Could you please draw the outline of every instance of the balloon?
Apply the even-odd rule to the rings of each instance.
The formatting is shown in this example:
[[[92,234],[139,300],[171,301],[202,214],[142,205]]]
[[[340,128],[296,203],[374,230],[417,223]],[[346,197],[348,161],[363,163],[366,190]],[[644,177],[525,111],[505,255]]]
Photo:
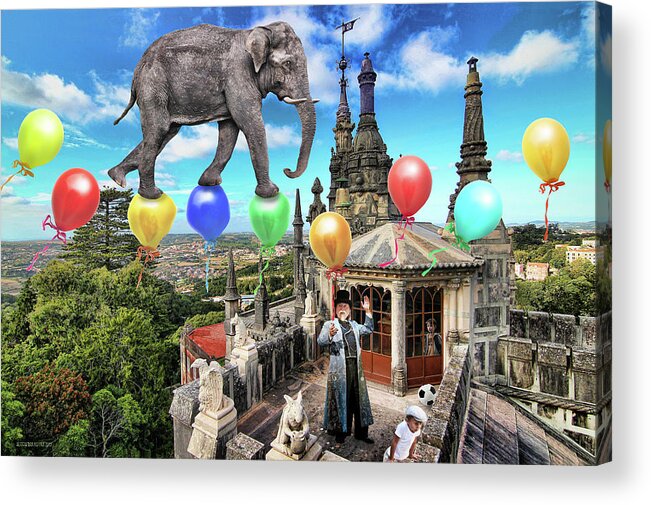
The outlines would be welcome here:
[[[289,225],[290,217],[290,203],[286,196],[279,192],[275,197],[267,198],[263,198],[256,195],[251,201],[249,207],[249,215],[253,230],[261,242],[263,247],[271,247],[275,246],[285,233]]]
[[[502,201],[499,193],[492,184],[486,181],[478,180],[468,184],[459,192],[454,205],[455,233],[466,242],[483,238],[494,230],[502,217]]]
[[[129,206],[128,213],[128,219],[131,230],[143,247],[151,249],[156,249],[162,239],[170,230],[175,217],[177,209],[173,201],[167,194],[162,194],[158,199],[147,199],[137,194],[133,198]]]
[[[64,137],[64,130],[61,122],[55,113],[47,109],[38,109],[31,112],[26,116],[21,124],[18,135],[18,148],[20,161],[32,169],[45,164],[53,160],[58,153],[63,143]]]
[[[63,231],[69,231],[81,227],[91,219],[97,210],[100,199],[100,189],[95,177],[87,171],[81,168],[72,168],[61,174],[54,185],[51,198],[54,219],[57,228]]]
[[[602,151],[604,167],[605,177],[606,181],[610,186],[612,174],[612,120],[608,119],[605,124],[603,136],[603,146]]]
[[[412,216],[420,210],[430,196],[432,184],[432,179],[430,170],[427,164],[421,159],[415,156],[402,156],[394,163],[389,172],[388,177],[388,189],[392,199],[403,216]]]
[[[310,228],[309,237],[310,246],[317,257],[324,265],[330,269],[341,269],[350,251],[352,243],[352,238],[350,228],[348,222],[340,214],[333,212],[326,212],[319,215],[312,223]]]
[[[230,208],[227,196],[221,186],[197,186],[190,195],[187,207],[187,220],[191,227],[207,241],[214,241],[220,236],[228,224],[230,219]]]
[[[557,182],[569,159],[570,143],[568,135],[565,129],[558,121],[548,118],[542,118],[534,121],[528,126],[523,136],[522,143],[523,156],[530,169],[544,182],[551,183]]]

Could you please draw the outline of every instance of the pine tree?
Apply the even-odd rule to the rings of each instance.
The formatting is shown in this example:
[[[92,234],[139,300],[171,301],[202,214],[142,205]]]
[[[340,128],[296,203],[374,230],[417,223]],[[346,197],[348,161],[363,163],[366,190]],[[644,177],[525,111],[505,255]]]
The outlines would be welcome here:
[[[137,239],[130,233],[127,215],[130,202],[133,196],[132,190],[124,191],[105,187],[100,194],[100,203],[97,211],[91,220],[85,225],[76,230],[72,240],[64,247],[63,258],[85,266],[90,269],[105,267],[109,270],[115,270],[123,267],[135,258],[135,253],[139,245]]]

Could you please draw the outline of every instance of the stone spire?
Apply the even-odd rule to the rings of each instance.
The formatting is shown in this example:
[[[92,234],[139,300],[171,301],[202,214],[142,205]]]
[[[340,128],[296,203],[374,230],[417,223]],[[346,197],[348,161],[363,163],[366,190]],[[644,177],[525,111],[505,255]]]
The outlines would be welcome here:
[[[373,69],[372,62],[369,57],[371,53],[368,52],[364,53],[365,58],[362,62],[360,74],[358,76],[358,80],[360,88],[360,115],[369,114],[374,114],[374,90],[377,74]]]
[[[225,293],[224,297],[225,311],[225,319],[224,323],[225,333],[228,335],[235,335],[234,328],[232,328],[231,321],[235,314],[239,312],[241,298],[237,290],[235,269],[232,250],[231,248],[228,255],[228,267]]]
[[[473,57],[468,60],[469,68],[464,97],[466,101],[465,108],[463,139],[460,150],[461,161],[456,163],[457,171],[460,178],[455,191],[450,197],[449,212],[447,222],[453,220],[454,205],[458,194],[465,185],[476,180],[488,180],[488,174],[491,170],[491,162],[485,158],[487,151],[487,144],[484,137],[482,98],[483,93],[479,74],[477,70],[477,58]]]
[[[264,331],[265,328],[269,319],[269,301],[264,274],[262,274],[263,265],[264,263],[261,255],[259,259],[258,271],[262,278],[262,280],[254,299],[254,309],[255,315],[254,326],[254,330],[259,333]]]
[[[312,186],[311,191],[313,193],[314,197],[312,204],[309,206],[308,213],[306,219],[308,223],[312,223],[315,218],[322,213],[326,212],[326,208],[325,204],[321,201],[321,194],[323,191],[323,187],[318,177],[316,177]]]
[[[306,291],[304,276],[302,272],[303,254],[304,247],[303,240],[303,222],[300,198],[300,192],[297,187],[295,201],[295,213],[293,222],[294,232],[294,270],[295,322],[298,324],[304,312]]]

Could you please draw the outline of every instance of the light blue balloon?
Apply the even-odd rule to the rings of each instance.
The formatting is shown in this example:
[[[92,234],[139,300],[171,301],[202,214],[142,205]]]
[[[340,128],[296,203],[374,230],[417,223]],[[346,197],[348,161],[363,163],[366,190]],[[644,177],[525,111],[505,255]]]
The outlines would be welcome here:
[[[455,233],[466,242],[483,238],[494,230],[502,217],[503,206],[500,194],[490,182],[478,180],[470,183],[463,187],[457,197],[454,208]]]

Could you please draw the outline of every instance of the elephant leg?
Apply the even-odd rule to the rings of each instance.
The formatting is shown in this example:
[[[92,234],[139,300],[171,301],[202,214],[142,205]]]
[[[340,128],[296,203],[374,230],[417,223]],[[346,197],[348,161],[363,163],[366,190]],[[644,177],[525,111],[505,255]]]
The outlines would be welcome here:
[[[143,138],[139,167],[138,167],[140,182],[138,192],[142,197],[149,199],[154,199],[158,198],[162,195],[162,191],[155,186],[155,163],[158,153],[162,150],[164,141],[170,131],[171,127],[167,111],[158,105],[157,107],[145,108],[141,107]]]
[[[143,142],[140,142],[137,147],[132,150],[122,162],[111,169],[108,172],[109,177],[121,187],[126,187],[126,174],[138,169],[142,150]],[[174,124],[169,130],[159,150],[158,155],[162,151],[165,146],[180,130],[180,126]]]
[[[203,186],[214,186],[222,183],[221,173],[230,159],[235,147],[239,133],[239,129],[236,124],[232,119],[219,121],[219,135],[218,144],[215,157],[213,161],[201,176],[198,183]]]
[[[234,91],[226,89],[226,96],[231,115],[238,127],[244,134],[248,144],[252,162],[257,181],[255,192],[259,197],[268,198],[277,195],[279,188],[271,182],[269,175],[269,163],[265,128],[262,117],[261,104],[255,90],[251,91],[249,101],[241,98],[246,94],[245,90]],[[252,105],[251,100],[257,101]]]

